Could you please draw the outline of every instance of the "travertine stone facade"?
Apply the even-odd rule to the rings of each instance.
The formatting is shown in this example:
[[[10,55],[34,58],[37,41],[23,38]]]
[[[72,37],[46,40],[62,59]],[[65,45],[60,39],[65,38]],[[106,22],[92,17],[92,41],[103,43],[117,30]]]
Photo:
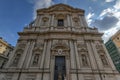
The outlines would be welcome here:
[[[120,79],[119,75],[114,66],[105,48],[102,40],[101,37],[103,34],[98,32],[97,28],[92,28],[88,27],[84,14],[84,10],[71,7],[71,6],[63,4],[52,5],[51,7],[37,10],[37,16],[35,20],[26,27],[25,27],[23,32],[18,33],[20,37],[14,51],[10,56],[11,56],[8,62],[4,67],[5,68],[1,69],[2,75],[0,76],[5,76],[4,80],[5,79],[12,80],[118,80]]]

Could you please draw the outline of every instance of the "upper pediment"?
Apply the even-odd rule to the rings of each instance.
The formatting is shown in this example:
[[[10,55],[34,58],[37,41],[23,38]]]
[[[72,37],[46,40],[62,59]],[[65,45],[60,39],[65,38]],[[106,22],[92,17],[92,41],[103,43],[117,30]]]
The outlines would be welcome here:
[[[68,5],[64,4],[58,4],[51,6],[52,7],[42,9],[38,9],[37,12],[48,12],[61,11],[74,12],[84,12],[84,10],[76,8],[74,8]]]

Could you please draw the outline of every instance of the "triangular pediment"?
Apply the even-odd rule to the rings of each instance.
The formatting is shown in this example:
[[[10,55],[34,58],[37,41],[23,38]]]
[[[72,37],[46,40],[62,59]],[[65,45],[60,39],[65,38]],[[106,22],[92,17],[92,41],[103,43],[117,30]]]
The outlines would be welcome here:
[[[51,7],[37,10],[38,12],[41,11],[46,11],[50,12],[57,11],[68,11],[70,12],[73,11],[71,12],[78,11],[84,12],[84,10],[76,8],[74,8],[68,5],[64,4],[58,4],[51,6]]]
[[[70,11],[75,8],[72,7],[64,4],[56,4],[58,5],[51,6],[49,9],[52,11]]]

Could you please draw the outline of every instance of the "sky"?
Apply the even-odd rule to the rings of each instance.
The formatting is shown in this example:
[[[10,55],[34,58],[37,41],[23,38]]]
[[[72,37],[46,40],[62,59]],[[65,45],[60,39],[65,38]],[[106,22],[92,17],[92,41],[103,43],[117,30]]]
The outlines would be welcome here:
[[[24,27],[26,26],[35,19],[36,15],[36,10],[42,8],[46,8],[52,5],[62,3],[67,4],[75,8],[85,9],[85,17],[88,23],[89,27],[94,27],[98,28],[99,32],[103,32],[105,34],[102,37],[105,43],[114,33],[116,33],[120,28],[120,0],[0,0],[0,37],[1,37],[10,44],[14,46],[15,46],[19,37],[17,33],[23,31]]]

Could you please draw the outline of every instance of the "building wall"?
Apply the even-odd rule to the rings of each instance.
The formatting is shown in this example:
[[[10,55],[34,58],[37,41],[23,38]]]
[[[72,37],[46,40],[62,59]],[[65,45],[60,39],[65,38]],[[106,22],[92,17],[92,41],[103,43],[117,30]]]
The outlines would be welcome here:
[[[117,47],[120,48],[120,34],[119,34],[115,36],[114,37],[112,40]]]
[[[6,50],[7,46],[5,42],[2,41],[4,40],[0,39],[0,54],[1,54]]]
[[[120,72],[120,53],[116,45],[115,44],[112,40],[109,40],[105,45],[107,49],[109,54],[110,54],[111,58],[113,61],[114,65],[115,65],[117,70]]]
[[[24,28],[23,32],[18,33],[20,37],[18,40],[17,44],[12,54],[9,55],[9,60],[5,66],[1,69],[2,73],[6,79],[13,80],[54,80],[56,66],[55,65],[56,60],[56,56],[64,56],[65,58],[65,72],[64,79],[62,79],[62,73],[57,74],[58,78],[58,80],[119,80],[118,78],[119,76],[108,53],[107,52],[105,47],[101,38],[102,34],[98,32],[97,28],[89,28],[87,24],[84,17],[84,10],[74,8],[67,5],[61,4],[57,4],[59,5],[54,5],[50,7],[45,9],[41,9],[37,10],[37,17],[29,26]],[[64,21],[64,25],[60,26],[58,26],[58,20]]]

